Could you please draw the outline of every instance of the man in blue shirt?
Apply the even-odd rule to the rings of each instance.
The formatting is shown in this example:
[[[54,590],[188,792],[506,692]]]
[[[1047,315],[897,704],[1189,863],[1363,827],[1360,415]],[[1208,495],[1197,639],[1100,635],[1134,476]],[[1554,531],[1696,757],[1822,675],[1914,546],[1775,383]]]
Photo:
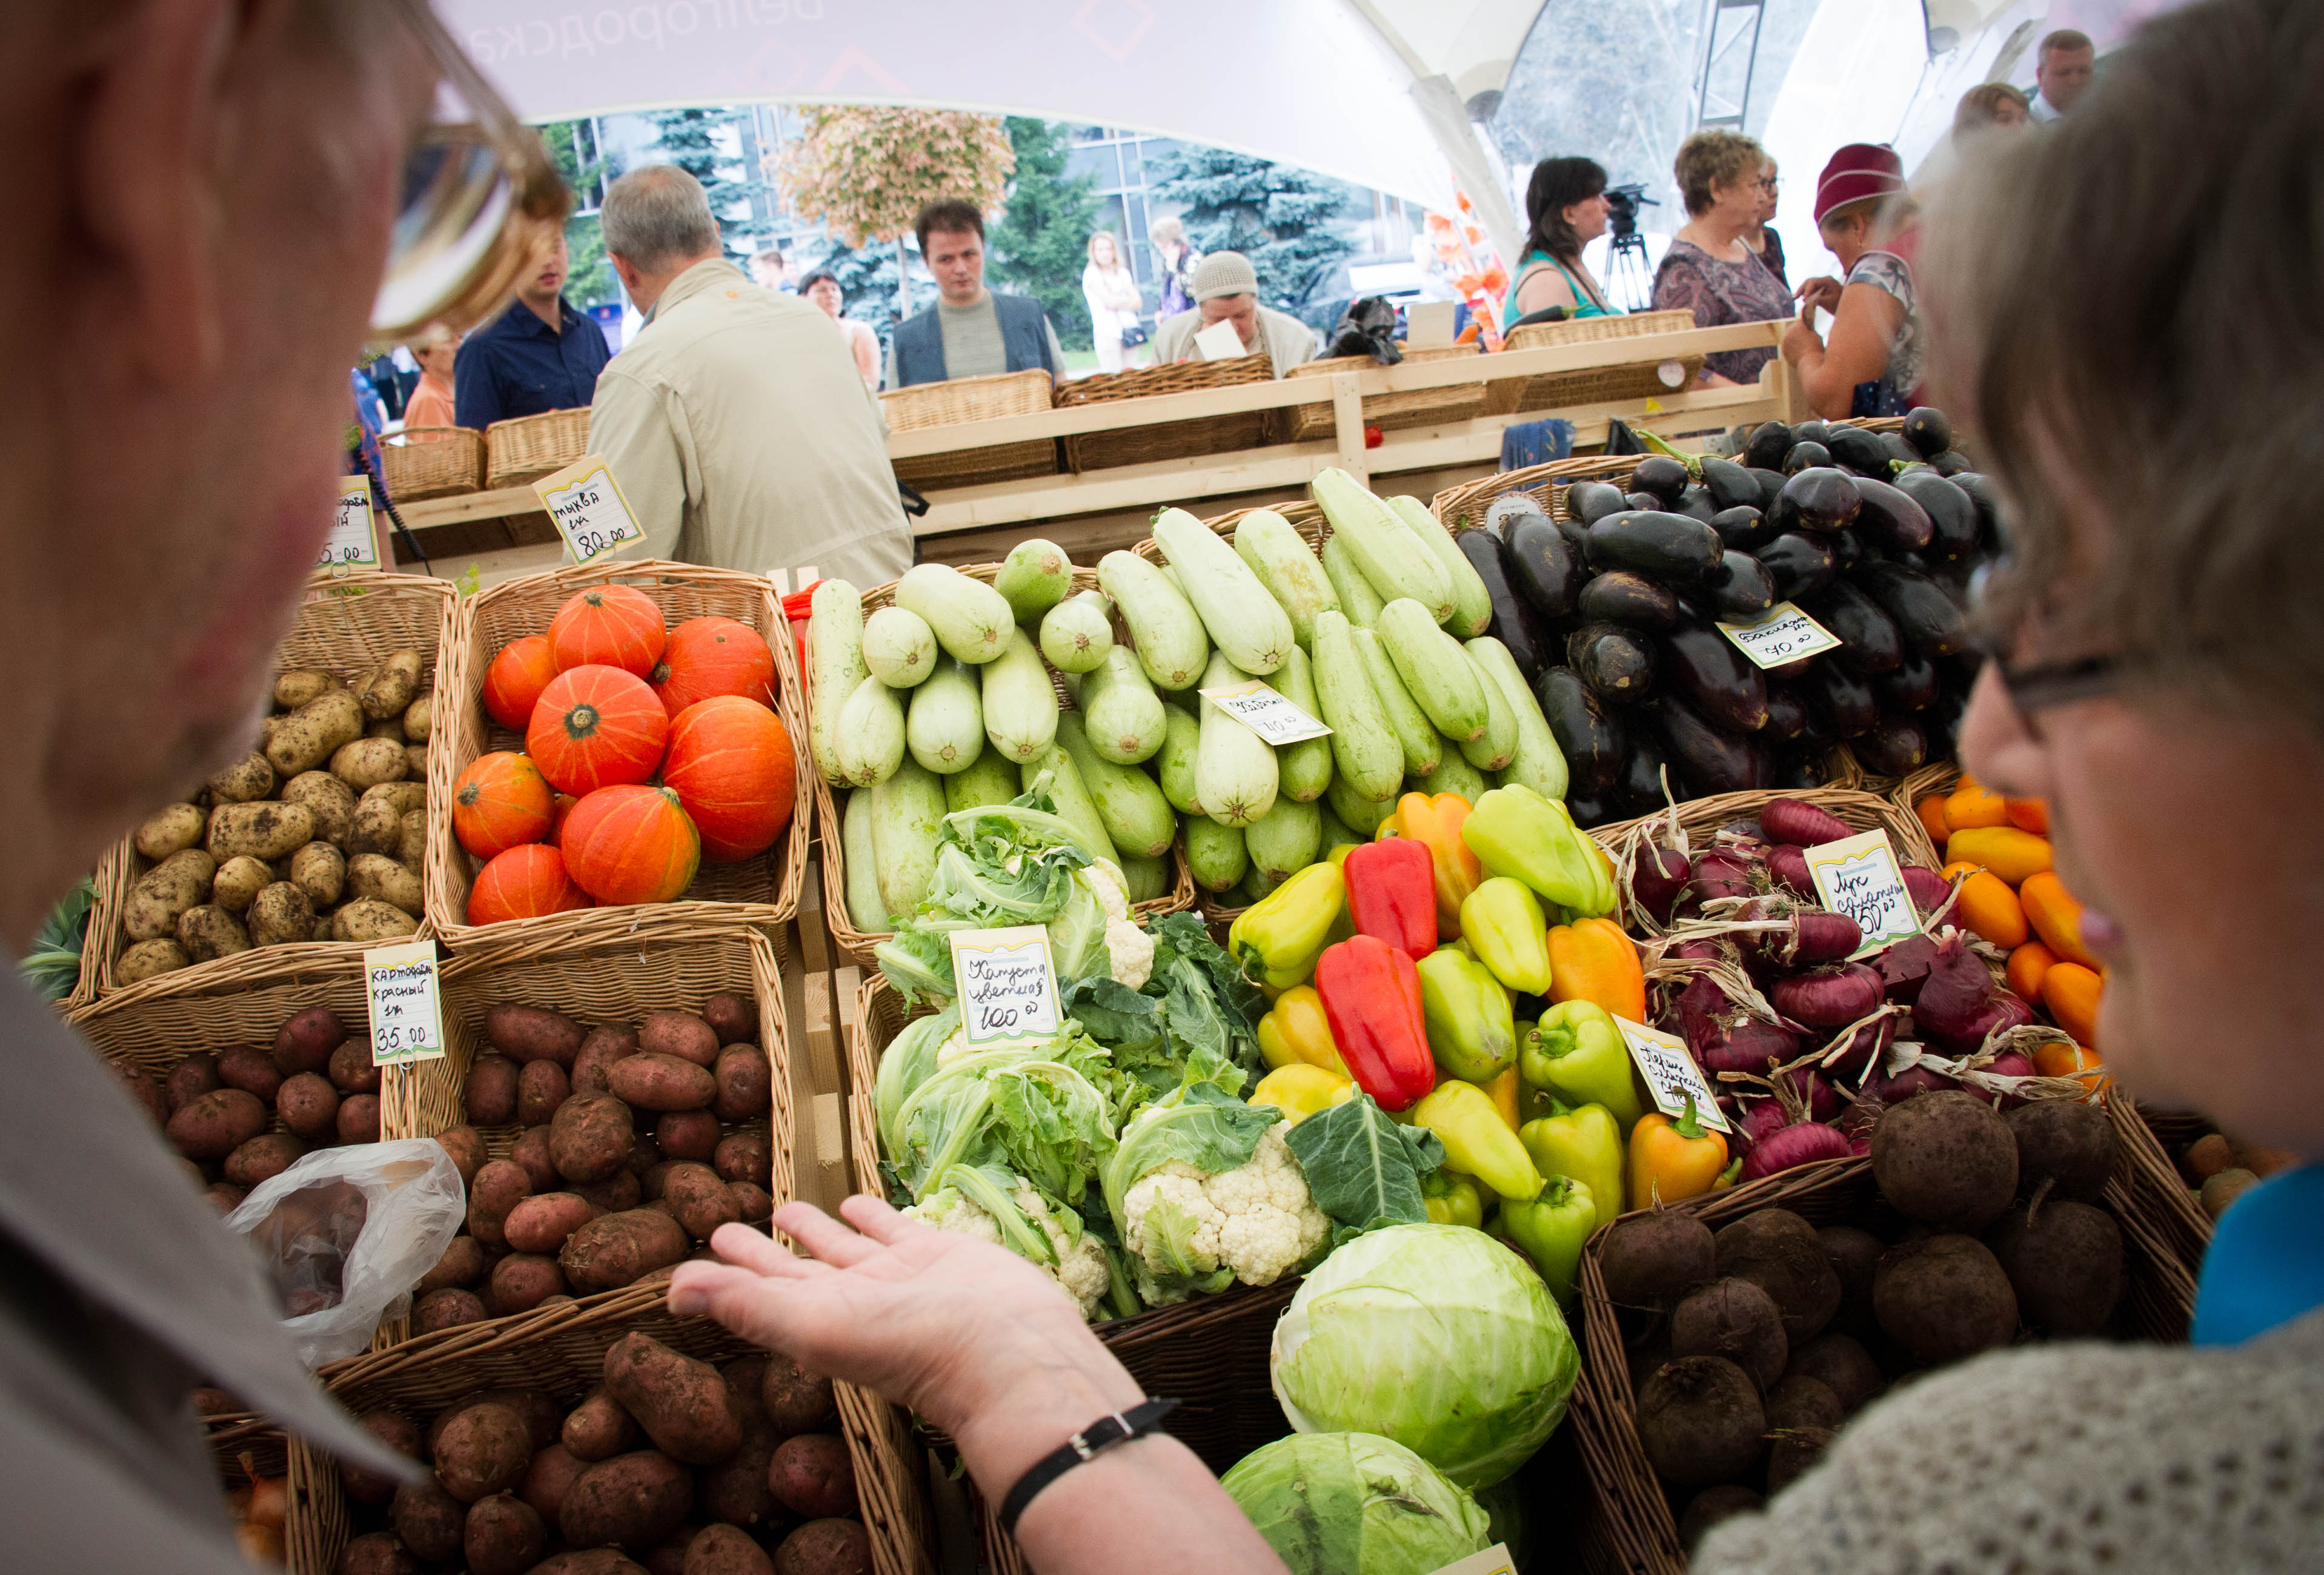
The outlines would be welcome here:
[[[560,293],[570,266],[566,241],[558,232],[519,285],[516,299],[499,316],[470,335],[457,352],[455,373],[456,420],[460,427],[480,430],[499,420],[592,405],[597,375],[611,358],[603,331],[594,320],[567,303]]]

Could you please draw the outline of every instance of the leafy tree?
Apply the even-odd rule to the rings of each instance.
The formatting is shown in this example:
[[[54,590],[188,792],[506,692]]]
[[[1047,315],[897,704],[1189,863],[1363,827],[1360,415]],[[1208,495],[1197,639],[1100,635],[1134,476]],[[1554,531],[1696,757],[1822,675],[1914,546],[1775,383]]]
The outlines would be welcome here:
[[[570,299],[586,306],[620,301],[619,282],[607,259],[598,216],[594,211],[567,217],[566,227],[570,262],[567,293]],[[545,145],[577,201],[593,204],[602,197],[601,186],[607,171],[607,162],[602,156],[584,161],[575,123],[553,123],[540,128]]]
[[[1155,195],[1184,205],[1182,218],[1190,242],[1199,253],[1234,250],[1248,255],[1258,275],[1261,299],[1283,310],[1296,309],[1322,272],[1353,249],[1332,223],[1347,203],[1346,187],[1298,168],[1217,148],[1190,144],[1156,166]]]
[[[734,110],[688,108],[649,111],[644,117],[657,128],[654,150],[695,177],[701,183],[730,250],[741,251],[734,244],[737,235],[749,230],[752,222],[746,211],[738,216],[735,210],[745,207],[751,196],[765,189],[765,182],[750,179],[739,155],[729,155],[720,145],[717,134],[732,125],[738,116]]]
[[[1034,118],[1011,116],[1004,123],[1017,162],[1003,216],[989,231],[991,255],[987,276],[1041,301],[1065,349],[1092,348],[1092,328],[1081,283],[1088,238],[1096,226],[1100,205],[1092,176],[1065,177],[1070,146],[1065,126]],[[1117,245],[1127,250],[1128,237],[1117,235]]]

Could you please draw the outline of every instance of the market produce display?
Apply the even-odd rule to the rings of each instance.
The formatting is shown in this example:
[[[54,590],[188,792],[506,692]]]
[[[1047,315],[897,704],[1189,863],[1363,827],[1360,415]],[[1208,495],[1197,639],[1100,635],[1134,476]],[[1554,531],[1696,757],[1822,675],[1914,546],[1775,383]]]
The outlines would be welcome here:
[[[432,696],[422,685],[426,659],[418,649],[401,649],[369,668],[346,674],[298,668],[278,673],[257,747],[241,761],[214,775],[198,795],[151,815],[132,836],[132,847],[147,866],[128,890],[120,918],[128,944],[113,963],[113,982],[123,986],[255,948],[331,940],[377,943],[416,933],[423,916],[428,748],[432,726]]]
[[[2242,1193],[2275,1173],[2298,1163],[2296,1155],[2262,1147],[2213,1130],[2184,1145],[2174,1156],[2181,1175],[2206,1216],[2215,1222]]]
[[[436,1570],[511,1575],[536,1570],[558,1575],[869,1575],[874,1566],[861,1509],[853,1455],[839,1428],[833,1385],[779,1356],[745,1354],[715,1366],[634,1330],[613,1341],[580,1397],[534,1387],[484,1388],[438,1410],[369,1405],[360,1421],[383,1441],[432,1468],[423,1483],[403,1485],[364,1469],[341,1467],[337,1485],[348,1499],[355,1533],[337,1559],[337,1575],[414,1575]]]
[[[244,1451],[239,1453],[235,1466],[244,1478],[244,1484],[230,1490],[226,1497],[228,1513],[234,1524],[235,1542],[253,1563],[280,1566],[285,1562],[285,1528],[290,1505],[287,1474],[264,1475],[254,1453]]]

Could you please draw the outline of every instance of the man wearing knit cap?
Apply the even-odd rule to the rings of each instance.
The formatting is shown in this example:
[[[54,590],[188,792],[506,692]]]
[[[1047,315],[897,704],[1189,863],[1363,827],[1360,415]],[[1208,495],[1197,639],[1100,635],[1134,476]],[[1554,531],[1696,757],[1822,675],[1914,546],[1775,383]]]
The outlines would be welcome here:
[[[1194,309],[1162,321],[1157,329],[1157,360],[1163,364],[1202,357],[1194,342],[1195,334],[1221,321],[1233,324],[1247,354],[1266,353],[1271,357],[1273,375],[1279,379],[1292,367],[1314,358],[1314,334],[1301,319],[1259,304],[1257,274],[1247,255],[1224,250],[1204,256],[1193,272]]]

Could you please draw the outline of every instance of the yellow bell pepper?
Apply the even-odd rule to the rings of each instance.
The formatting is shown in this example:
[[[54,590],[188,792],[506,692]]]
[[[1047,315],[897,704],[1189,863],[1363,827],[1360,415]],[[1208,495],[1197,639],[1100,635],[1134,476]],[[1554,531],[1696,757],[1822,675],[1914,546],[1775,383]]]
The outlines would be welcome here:
[[[1327,861],[1303,868],[1235,919],[1230,929],[1227,949],[1248,976],[1279,992],[1308,981],[1335,925],[1344,916],[1345,887],[1340,869]]]
[[[1394,812],[1380,823],[1376,837],[1404,836],[1420,842],[1431,853],[1441,942],[1459,937],[1461,906],[1483,879],[1480,860],[1462,839],[1462,828],[1471,814],[1471,805],[1458,794],[1443,793],[1433,796],[1416,792],[1402,795]]]
[[[1546,939],[1552,975],[1550,999],[1559,1002],[1580,999],[1593,1002],[1616,1017],[1640,1023],[1646,1022],[1646,990],[1642,966],[1636,944],[1612,918],[1585,917],[1549,930]]]
[[[1295,1126],[1306,1118],[1351,1097],[1356,1086],[1349,1076],[1317,1066],[1301,1064],[1277,1068],[1260,1080],[1247,1101],[1252,1105],[1270,1105],[1284,1111],[1288,1123]]]
[[[1302,984],[1285,990],[1257,1026],[1256,1036],[1261,1056],[1271,1069],[1306,1064],[1346,1076],[1346,1068],[1333,1040],[1321,997],[1312,985]]]
[[[1490,1097],[1476,1085],[1450,1079],[1412,1106],[1413,1122],[1435,1134],[1444,1146],[1448,1162],[1454,1169],[1474,1177],[1503,1198],[1528,1200],[1539,1194],[1545,1183],[1516,1132],[1506,1124]]]

